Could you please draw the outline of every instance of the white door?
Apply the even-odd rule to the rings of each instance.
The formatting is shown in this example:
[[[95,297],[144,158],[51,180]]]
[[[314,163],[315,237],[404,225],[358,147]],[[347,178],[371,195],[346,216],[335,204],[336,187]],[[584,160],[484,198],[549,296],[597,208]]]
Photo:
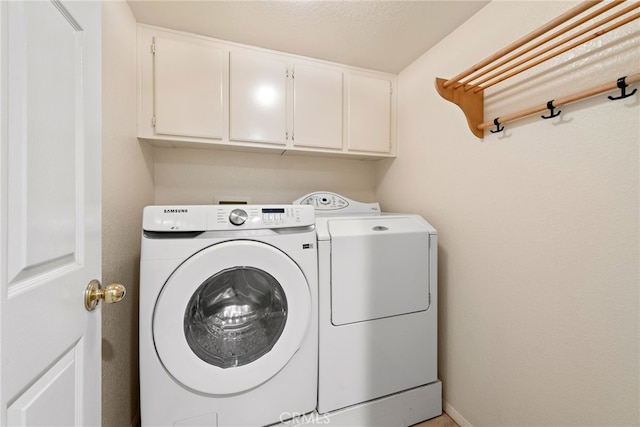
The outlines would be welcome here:
[[[101,275],[101,105],[101,6],[99,2],[1,1],[0,6],[0,101],[0,222],[2,241],[0,248],[0,425],[99,425],[101,420],[100,402],[101,356],[100,309],[88,313],[84,306],[84,292],[88,282]]]

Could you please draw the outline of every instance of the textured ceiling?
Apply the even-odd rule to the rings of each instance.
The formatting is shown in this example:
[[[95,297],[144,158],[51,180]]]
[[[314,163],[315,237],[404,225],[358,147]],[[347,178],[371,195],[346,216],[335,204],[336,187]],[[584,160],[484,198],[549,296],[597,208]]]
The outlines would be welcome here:
[[[487,1],[468,1],[460,0],[438,1],[396,1],[388,0],[366,1],[349,0],[261,1],[212,1],[128,0],[130,7],[138,22],[199,34],[234,42],[370,69],[398,73],[489,2]]]

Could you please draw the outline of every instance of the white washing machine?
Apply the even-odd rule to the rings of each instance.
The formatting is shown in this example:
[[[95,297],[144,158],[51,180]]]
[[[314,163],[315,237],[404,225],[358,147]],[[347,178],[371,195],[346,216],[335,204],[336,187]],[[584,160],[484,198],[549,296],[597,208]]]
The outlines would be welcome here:
[[[141,421],[143,426],[263,426],[315,410],[317,398],[317,259],[314,209],[310,206],[275,205],[269,206],[149,206],[144,209],[140,280],[140,351]]]
[[[356,426],[407,426],[442,414],[441,384],[437,376],[437,234],[435,229],[419,215],[381,213],[379,203],[360,203],[334,193],[320,192],[307,195],[293,203],[315,207],[319,265],[319,370],[318,413],[327,414],[333,425]]]

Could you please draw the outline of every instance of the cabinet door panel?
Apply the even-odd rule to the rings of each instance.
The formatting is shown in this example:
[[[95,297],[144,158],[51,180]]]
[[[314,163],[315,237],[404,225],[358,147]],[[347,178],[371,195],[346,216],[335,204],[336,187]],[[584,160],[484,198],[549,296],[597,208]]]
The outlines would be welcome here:
[[[294,87],[294,146],[302,146],[324,148],[341,149],[343,129],[342,125],[343,115],[343,73],[339,71],[298,64],[295,68]]]
[[[287,62],[279,60],[237,52],[232,52],[230,61],[230,140],[236,140],[286,144],[287,123],[286,119],[287,109],[286,97],[287,75]]]
[[[155,37],[155,109],[156,123],[155,132],[159,134],[203,137],[221,139],[223,135],[223,107],[222,76],[224,52],[220,49],[195,42],[187,42],[180,40]]]
[[[348,115],[349,119],[348,136],[348,147],[350,151],[362,151],[384,153],[390,152],[391,144],[391,82],[387,80],[351,74],[349,84],[349,100]]]

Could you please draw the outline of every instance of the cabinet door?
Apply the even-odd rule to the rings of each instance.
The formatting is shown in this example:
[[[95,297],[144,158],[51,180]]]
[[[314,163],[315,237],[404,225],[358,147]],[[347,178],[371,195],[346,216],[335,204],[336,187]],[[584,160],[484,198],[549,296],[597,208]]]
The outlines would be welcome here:
[[[353,74],[349,78],[348,125],[348,151],[361,151],[381,153],[391,152],[391,80]]]
[[[286,118],[287,106],[286,100],[287,74],[287,62],[262,56],[238,52],[231,52],[230,63],[230,139],[234,140],[286,144],[287,134],[287,122]]]
[[[224,51],[201,42],[155,37],[154,42],[155,49],[154,64],[155,134],[191,136],[221,139],[223,135],[223,79]]]
[[[294,83],[294,146],[300,146],[337,149],[342,149],[343,131],[343,75],[342,71],[299,64],[295,64]]]

